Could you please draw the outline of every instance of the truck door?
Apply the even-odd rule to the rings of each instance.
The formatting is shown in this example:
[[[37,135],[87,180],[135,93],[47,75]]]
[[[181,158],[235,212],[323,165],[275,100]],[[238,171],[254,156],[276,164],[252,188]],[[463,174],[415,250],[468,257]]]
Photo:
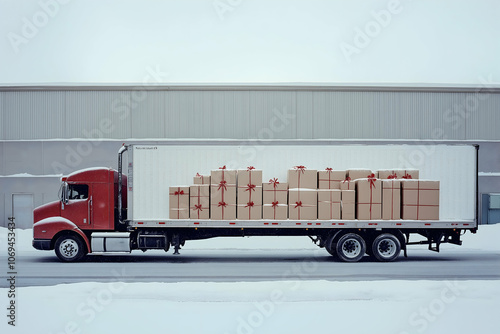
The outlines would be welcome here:
[[[68,184],[67,193],[67,199],[66,203],[62,202],[61,213],[63,217],[71,221],[81,228],[87,228],[92,225],[90,220],[91,216],[91,196],[89,199],[89,186],[86,184]]]

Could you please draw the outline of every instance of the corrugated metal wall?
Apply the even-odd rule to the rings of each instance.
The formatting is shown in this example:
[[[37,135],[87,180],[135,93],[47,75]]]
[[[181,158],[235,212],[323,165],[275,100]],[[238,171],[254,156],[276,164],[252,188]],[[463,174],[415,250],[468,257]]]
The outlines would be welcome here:
[[[114,139],[135,138],[222,138],[245,139],[409,139],[500,140],[500,93],[400,91],[364,91],[272,90],[153,90],[104,90],[46,91],[0,91],[0,140],[17,140],[63,138],[110,138]]]

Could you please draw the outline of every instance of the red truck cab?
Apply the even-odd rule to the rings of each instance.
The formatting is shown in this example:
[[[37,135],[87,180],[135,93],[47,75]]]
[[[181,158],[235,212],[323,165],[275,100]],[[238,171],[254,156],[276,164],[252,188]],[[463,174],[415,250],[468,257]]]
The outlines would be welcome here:
[[[55,249],[57,256],[63,260],[75,260],[82,257],[86,254],[92,252],[90,242],[90,234],[95,231],[115,231],[117,227],[118,194],[118,171],[108,168],[93,168],[75,172],[63,178],[59,194],[59,200],[38,207],[34,210],[33,247],[42,250],[48,250]],[[126,177],[122,175],[122,208],[126,208]]]

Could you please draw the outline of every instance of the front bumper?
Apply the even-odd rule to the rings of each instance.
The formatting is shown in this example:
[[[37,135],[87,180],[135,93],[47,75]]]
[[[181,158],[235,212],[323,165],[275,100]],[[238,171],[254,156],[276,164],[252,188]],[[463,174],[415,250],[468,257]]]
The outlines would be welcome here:
[[[42,250],[51,250],[51,240],[49,239],[34,239],[32,243],[32,244],[35,249]]]

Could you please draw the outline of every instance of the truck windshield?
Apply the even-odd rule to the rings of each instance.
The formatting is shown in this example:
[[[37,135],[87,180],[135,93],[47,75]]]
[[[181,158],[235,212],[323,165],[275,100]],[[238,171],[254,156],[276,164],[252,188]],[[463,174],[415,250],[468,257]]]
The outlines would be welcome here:
[[[69,200],[76,199],[87,199],[88,197],[88,185],[82,184],[69,184],[68,187],[68,198]]]

